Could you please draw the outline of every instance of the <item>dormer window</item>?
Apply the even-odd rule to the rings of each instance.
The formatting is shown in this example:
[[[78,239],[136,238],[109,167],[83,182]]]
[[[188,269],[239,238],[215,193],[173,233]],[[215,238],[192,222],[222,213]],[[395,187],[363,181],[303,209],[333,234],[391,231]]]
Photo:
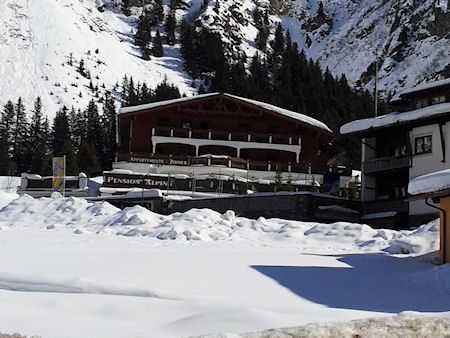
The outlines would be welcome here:
[[[446,98],[443,94],[443,96],[433,97],[432,99],[432,103],[433,105],[437,104],[444,103],[446,102]]]

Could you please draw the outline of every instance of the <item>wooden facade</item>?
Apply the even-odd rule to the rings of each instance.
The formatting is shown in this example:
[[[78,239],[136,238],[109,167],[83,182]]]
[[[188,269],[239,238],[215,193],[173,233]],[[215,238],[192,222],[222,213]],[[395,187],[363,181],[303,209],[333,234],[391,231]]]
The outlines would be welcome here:
[[[148,107],[143,106],[132,111],[125,110],[119,114],[119,152],[123,154],[137,153],[180,156],[196,156],[206,154],[231,156],[253,161],[269,161],[283,163],[309,162],[313,165],[327,162],[328,158],[329,143],[334,137],[330,131],[278,113],[224,94],[214,94],[188,100],[172,100],[167,103]],[[297,154],[293,150],[295,145],[300,149]],[[159,137],[157,144],[155,140]]]
[[[320,190],[324,175],[339,182],[340,175],[351,175],[351,169],[340,165],[329,165],[327,160],[338,152],[330,145],[335,136],[326,125],[310,117],[260,102],[221,93],[213,93],[120,109],[118,116],[118,151],[112,171],[103,173],[105,178],[101,191],[102,195],[121,193],[128,188],[180,190],[242,194],[251,190],[261,192],[273,192],[281,189],[291,191]],[[328,190],[334,186],[327,183]]]

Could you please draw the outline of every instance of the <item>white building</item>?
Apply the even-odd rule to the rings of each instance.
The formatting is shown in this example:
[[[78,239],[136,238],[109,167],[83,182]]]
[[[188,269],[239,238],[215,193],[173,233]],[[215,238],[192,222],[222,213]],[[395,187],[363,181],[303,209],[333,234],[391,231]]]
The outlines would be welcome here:
[[[400,92],[390,102],[395,112],[382,116],[350,122],[341,127],[341,134],[357,136],[361,140],[362,146],[362,186],[361,199],[364,203],[366,214],[380,213],[380,215],[392,215],[390,220],[384,219],[381,223],[393,223],[397,227],[419,223],[437,216],[436,211],[426,205],[424,201],[406,202],[408,181],[422,175],[450,168],[450,78],[420,86]]]

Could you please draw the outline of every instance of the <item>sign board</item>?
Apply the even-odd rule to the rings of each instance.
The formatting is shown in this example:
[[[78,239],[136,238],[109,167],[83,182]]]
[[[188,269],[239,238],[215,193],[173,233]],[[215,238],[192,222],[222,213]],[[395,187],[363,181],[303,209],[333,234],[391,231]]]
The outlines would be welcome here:
[[[147,158],[137,157],[131,156],[129,160],[130,162],[139,163],[145,163],[161,165],[177,165],[188,166],[189,164],[188,160],[186,159],[174,159],[170,158],[166,159],[151,158]]]
[[[110,174],[105,174],[105,178],[103,184],[104,187],[127,188],[132,188],[132,187],[149,189],[150,188],[167,188],[168,182],[168,177],[148,176],[132,175]]]
[[[61,157],[54,157],[52,161],[53,173],[53,190],[62,193],[60,194],[64,194],[65,182],[64,178],[65,176],[65,156]]]

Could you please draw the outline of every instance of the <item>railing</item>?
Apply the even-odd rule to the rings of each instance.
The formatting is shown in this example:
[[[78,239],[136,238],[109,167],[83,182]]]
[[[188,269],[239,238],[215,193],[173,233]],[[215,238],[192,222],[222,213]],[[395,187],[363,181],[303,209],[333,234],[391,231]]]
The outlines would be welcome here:
[[[117,155],[117,161],[123,161],[137,163],[144,163],[156,165],[171,165],[190,166],[194,165],[201,166],[224,166],[230,168],[261,171],[278,171],[294,173],[321,174],[328,172],[337,172],[343,175],[351,175],[351,169],[333,166],[329,166],[324,163],[301,163],[262,161],[252,161],[234,157],[226,156],[222,156],[208,155],[192,157],[188,156],[177,156],[142,153],[123,153]]]
[[[281,134],[261,133],[252,133],[232,131],[211,130],[201,129],[180,128],[164,127],[156,127],[152,129],[152,136],[173,137],[183,138],[204,139],[234,141],[248,142],[265,143],[276,144],[297,145],[301,145],[301,138],[298,136],[289,136]]]
[[[373,173],[377,172],[390,171],[399,169],[408,168],[409,166],[409,156],[400,156],[398,157],[391,157],[379,158],[363,162],[362,167],[364,173]]]

